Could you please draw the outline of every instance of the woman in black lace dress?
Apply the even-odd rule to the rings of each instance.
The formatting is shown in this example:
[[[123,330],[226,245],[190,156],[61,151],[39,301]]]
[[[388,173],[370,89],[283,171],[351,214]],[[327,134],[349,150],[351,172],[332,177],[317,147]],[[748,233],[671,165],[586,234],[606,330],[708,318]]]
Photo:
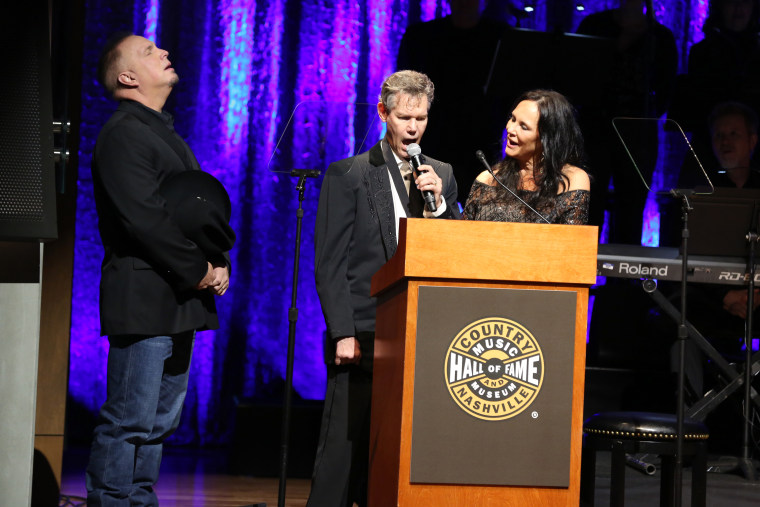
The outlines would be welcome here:
[[[587,224],[590,198],[590,183],[588,174],[581,168],[584,156],[582,135],[576,122],[573,108],[564,96],[556,92],[547,90],[534,90],[525,93],[517,100],[507,124],[505,158],[494,167],[495,180],[487,170],[481,173],[474,182],[464,209],[464,218],[470,220],[524,222],[545,222],[536,213],[517,199],[502,186],[508,187],[551,223],[564,224]]]

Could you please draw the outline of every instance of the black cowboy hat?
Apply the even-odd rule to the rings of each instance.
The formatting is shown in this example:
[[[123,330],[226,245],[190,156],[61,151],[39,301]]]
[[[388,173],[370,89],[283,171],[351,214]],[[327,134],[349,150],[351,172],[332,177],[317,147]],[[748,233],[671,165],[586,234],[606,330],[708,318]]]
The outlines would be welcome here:
[[[196,243],[208,257],[230,250],[234,244],[236,236],[229,224],[231,213],[231,203],[227,192],[221,182],[212,175],[200,170],[188,170],[169,177],[161,183],[159,191],[166,201],[166,205],[172,218],[188,239]]]

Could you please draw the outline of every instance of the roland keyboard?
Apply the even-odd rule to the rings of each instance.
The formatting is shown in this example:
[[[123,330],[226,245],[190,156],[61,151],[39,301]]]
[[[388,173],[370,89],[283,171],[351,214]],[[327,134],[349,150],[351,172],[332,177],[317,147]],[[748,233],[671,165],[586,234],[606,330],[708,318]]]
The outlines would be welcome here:
[[[614,244],[599,244],[597,259],[597,276],[639,279],[651,279],[675,281],[681,281],[682,260],[678,249],[669,247],[650,247]],[[746,267],[747,260],[736,257],[715,257],[688,255],[687,281],[698,283],[744,285],[749,277]],[[755,284],[760,284],[760,263],[756,262]]]

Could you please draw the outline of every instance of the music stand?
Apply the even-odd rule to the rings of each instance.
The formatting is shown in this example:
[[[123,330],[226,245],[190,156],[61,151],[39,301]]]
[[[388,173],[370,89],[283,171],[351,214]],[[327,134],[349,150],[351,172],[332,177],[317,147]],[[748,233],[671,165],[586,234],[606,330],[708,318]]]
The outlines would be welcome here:
[[[681,316],[677,332],[678,356],[677,406],[676,410],[677,426],[676,451],[674,461],[674,481],[675,485],[674,506],[680,507],[682,502],[683,436],[685,361],[685,341],[689,336],[686,324],[686,298],[689,230],[688,225],[689,214],[692,210],[691,197],[696,194],[696,189],[681,189],[658,186],[646,179],[637,161],[647,161],[651,159],[648,150],[652,147],[642,140],[650,139],[654,133],[659,140],[669,133],[675,135],[684,155],[693,157],[702,173],[708,193],[712,193],[714,187],[685,134],[678,123],[670,119],[618,117],[612,120],[613,127],[643,184],[649,192],[674,198],[680,200],[682,213],[681,246],[682,251],[681,274]],[[655,174],[652,167],[646,174]],[[656,290],[656,284],[651,290]]]
[[[699,194],[694,196],[692,200],[690,248],[690,254],[696,255],[746,258],[749,253],[749,247],[746,237],[748,232],[757,230],[757,220],[760,209],[760,189],[720,188],[709,194]]]

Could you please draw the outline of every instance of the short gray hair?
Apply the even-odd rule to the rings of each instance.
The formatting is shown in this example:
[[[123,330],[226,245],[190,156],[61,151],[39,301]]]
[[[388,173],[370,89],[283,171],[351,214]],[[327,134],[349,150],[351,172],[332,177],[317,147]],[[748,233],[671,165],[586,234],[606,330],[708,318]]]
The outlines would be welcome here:
[[[758,116],[752,108],[743,103],[735,101],[718,103],[711,112],[708,120],[711,133],[717,120],[725,116],[734,115],[738,115],[742,116],[746,124],[748,130],[750,134],[758,134],[759,123]]]
[[[415,98],[425,95],[428,101],[428,111],[432,104],[434,96],[434,85],[427,75],[411,70],[403,70],[394,73],[386,78],[382,85],[380,97],[379,98],[387,111],[392,111],[395,106],[397,97],[399,93],[407,94]]]

